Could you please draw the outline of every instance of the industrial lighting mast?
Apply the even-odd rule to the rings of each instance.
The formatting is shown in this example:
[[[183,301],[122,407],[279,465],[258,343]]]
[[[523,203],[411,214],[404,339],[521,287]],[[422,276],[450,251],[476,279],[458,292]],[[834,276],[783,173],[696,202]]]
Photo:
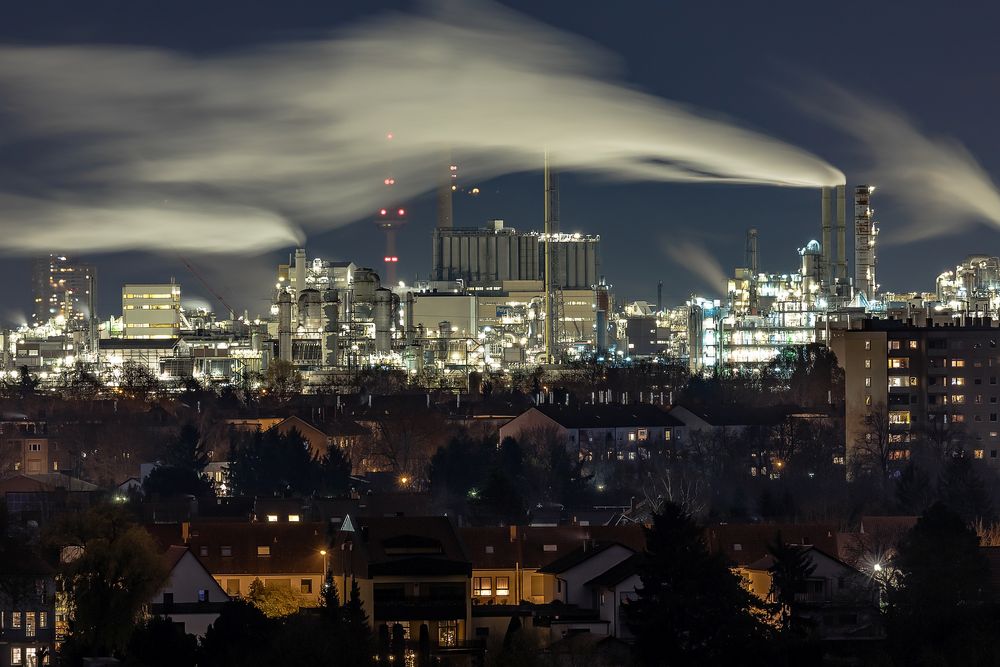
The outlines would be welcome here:
[[[546,150],[544,160],[544,236],[545,240],[544,261],[545,314],[546,318],[544,334],[545,338],[545,361],[550,364],[555,362],[559,342],[558,337],[558,328],[561,295],[558,285],[558,260],[555,246],[553,242],[559,233],[558,194],[558,183],[557,176],[552,170],[548,151]]]
[[[407,223],[406,207],[395,203],[392,194],[396,182],[390,161],[390,173],[383,179],[383,184],[387,189],[385,200],[387,204],[378,210],[374,224],[385,233],[386,241],[384,259],[385,267],[384,283],[391,286],[396,284],[396,265],[399,260],[396,249],[396,232]],[[392,142],[395,135],[389,131],[386,135],[386,142]]]

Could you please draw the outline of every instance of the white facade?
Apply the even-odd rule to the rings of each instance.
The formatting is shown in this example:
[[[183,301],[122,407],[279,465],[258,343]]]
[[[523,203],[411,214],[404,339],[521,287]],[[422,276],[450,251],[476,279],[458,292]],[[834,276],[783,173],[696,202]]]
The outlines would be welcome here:
[[[199,637],[204,636],[207,629],[218,617],[221,606],[230,599],[223,589],[187,546],[172,546],[166,555],[169,564],[173,564],[167,583],[151,600],[152,611],[168,618],[174,622],[183,624],[185,632]]]
[[[124,327],[124,339],[165,339],[179,337],[181,323],[180,300],[181,290],[180,285],[173,283],[163,284],[125,284],[122,289],[122,307]]]

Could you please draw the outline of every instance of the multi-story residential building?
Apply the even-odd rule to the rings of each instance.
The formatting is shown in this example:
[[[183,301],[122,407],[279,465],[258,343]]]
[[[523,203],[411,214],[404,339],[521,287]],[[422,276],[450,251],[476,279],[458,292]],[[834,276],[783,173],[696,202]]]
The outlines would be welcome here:
[[[561,440],[581,461],[634,461],[647,459],[654,455],[672,450],[683,439],[685,428],[682,423],[660,408],[650,404],[602,404],[579,406],[540,404],[529,409],[500,428],[500,441],[510,437],[520,442],[543,438],[553,442]]]
[[[447,517],[354,517],[347,516],[334,537],[331,550],[330,569],[341,595],[349,594],[353,581],[357,581],[363,603],[377,636],[385,625],[390,634],[397,625],[401,626],[404,637],[415,647],[424,626],[430,639],[432,655],[478,654],[482,649],[481,643],[470,641],[472,565],[456,529]]]
[[[910,456],[909,442],[917,437],[964,448],[973,459],[1000,464],[1000,383],[1000,350],[997,346],[1000,332],[989,317],[959,319],[952,325],[892,320],[864,320],[859,328],[833,331],[831,346],[845,372],[846,414],[846,441],[849,459],[863,439],[879,438],[880,424],[884,424],[893,459],[903,461]]]
[[[179,337],[181,323],[180,300],[181,286],[172,282],[164,284],[125,284],[122,289],[122,306],[124,333],[125,339],[170,339]]]
[[[51,664],[56,641],[56,591],[55,574],[51,567],[25,550],[11,559],[5,559],[5,568],[0,577],[8,577],[10,585],[0,587],[0,667],[34,667]]]
[[[0,423],[0,472],[15,471],[30,474],[42,474],[66,469],[67,463],[65,454],[60,447],[57,439],[50,438],[46,421],[32,420],[22,416],[4,418]]]

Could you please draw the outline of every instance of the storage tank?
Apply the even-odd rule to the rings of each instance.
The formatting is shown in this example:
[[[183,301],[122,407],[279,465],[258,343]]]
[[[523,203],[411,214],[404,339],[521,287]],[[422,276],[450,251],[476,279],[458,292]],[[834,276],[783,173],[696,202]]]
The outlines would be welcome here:
[[[391,349],[393,316],[393,294],[389,289],[380,288],[375,291],[374,300],[375,346],[378,353],[389,353]]]
[[[309,288],[300,291],[298,299],[298,325],[309,331],[320,331],[323,325],[323,311],[321,295],[319,291],[315,289]]]

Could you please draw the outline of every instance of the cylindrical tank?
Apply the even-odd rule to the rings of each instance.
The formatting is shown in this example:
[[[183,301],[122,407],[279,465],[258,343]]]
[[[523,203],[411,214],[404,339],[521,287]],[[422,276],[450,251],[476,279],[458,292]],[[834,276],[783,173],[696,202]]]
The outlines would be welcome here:
[[[817,241],[812,240],[800,251],[801,259],[802,290],[804,299],[809,300],[816,297],[821,287],[821,282],[822,250],[820,245]]]
[[[596,310],[596,350],[598,354],[603,354],[607,349],[607,332],[608,328],[607,323],[607,313],[603,310]]]
[[[323,311],[325,322],[325,339],[323,360],[326,367],[334,367],[338,365],[339,359],[339,301],[337,291],[329,288],[323,294]]]
[[[280,360],[291,362],[292,358],[291,329],[291,309],[292,303],[291,296],[288,292],[283,290],[279,296],[278,301],[278,327],[279,345],[278,356]]]
[[[310,331],[319,331],[323,325],[322,299],[319,291],[311,288],[299,291],[298,304],[298,322],[300,326]]]
[[[380,288],[375,291],[374,300],[375,346],[378,353],[387,353],[391,351],[393,312],[393,294],[389,289]]]

